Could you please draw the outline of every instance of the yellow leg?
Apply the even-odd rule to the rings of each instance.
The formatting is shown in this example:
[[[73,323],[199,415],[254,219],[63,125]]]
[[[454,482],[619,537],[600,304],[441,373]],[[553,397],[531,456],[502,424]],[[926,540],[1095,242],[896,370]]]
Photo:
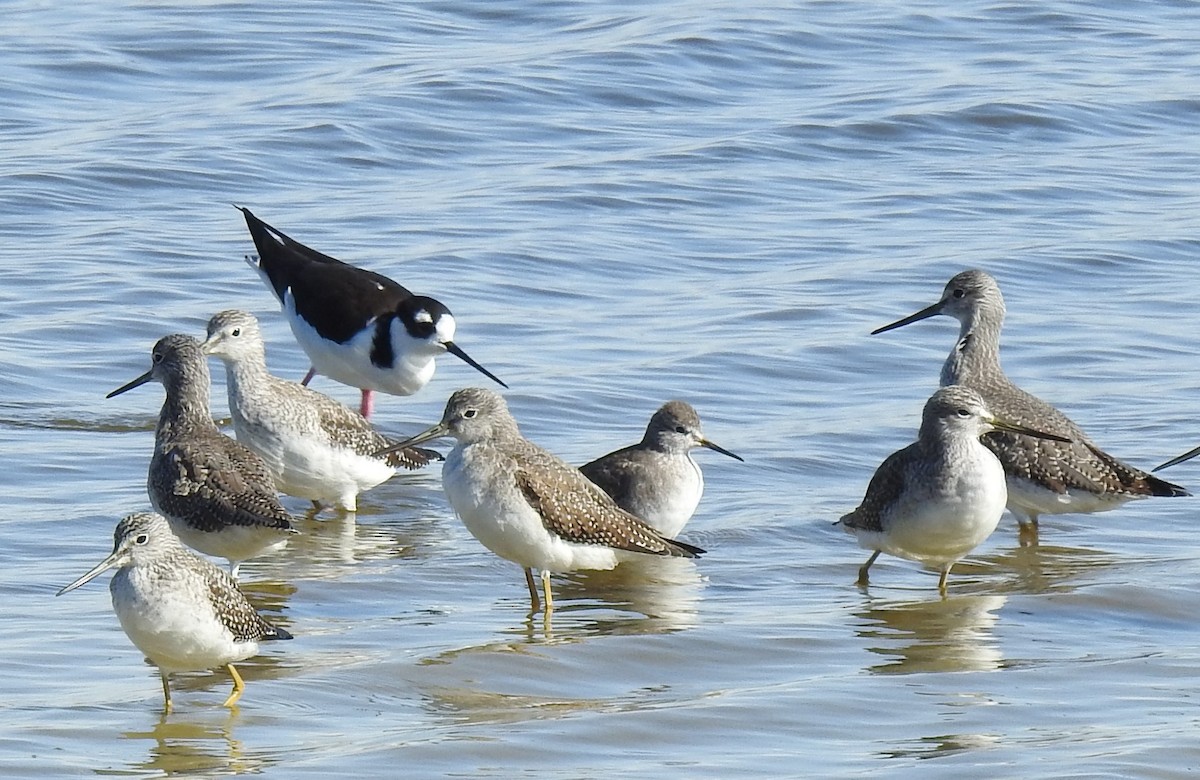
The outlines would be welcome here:
[[[866,586],[869,582],[869,577],[868,572],[870,567],[879,556],[881,551],[875,550],[865,563],[860,568],[858,578],[856,584],[862,586]]]
[[[225,701],[222,706],[232,708],[242,695],[245,688],[244,682],[234,666],[227,663],[226,668],[229,672],[233,680],[234,685],[231,694]]]
[[[160,670],[160,674],[164,696],[164,709],[165,713],[170,713],[173,708],[170,692],[167,673]]]
[[[543,590],[545,599],[545,605],[544,614],[548,616],[553,611],[553,601],[550,578],[550,573],[547,569],[540,572],[543,586]]]
[[[943,597],[946,596],[946,587],[948,575],[953,564],[951,563],[945,566],[942,570],[939,578],[938,587],[939,591]]]
[[[527,567],[523,569],[525,576],[531,599],[531,612],[536,612],[540,610],[541,604],[537,589],[533,577],[531,569]]]

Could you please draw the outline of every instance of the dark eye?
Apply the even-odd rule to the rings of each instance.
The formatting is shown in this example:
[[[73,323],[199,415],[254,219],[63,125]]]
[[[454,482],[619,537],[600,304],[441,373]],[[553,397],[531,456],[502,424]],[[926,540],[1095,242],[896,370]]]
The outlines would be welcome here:
[[[149,538],[147,534],[139,534],[135,539],[135,544],[139,545],[143,545],[147,543]]]
[[[158,364],[162,362],[165,356],[161,353],[153,353],[152,357],[152,361],[154,364]]]
[[[473,409],[468,409],[464,411],[463,416],[466,419],[471,419],[477,417],[477,410],[472,408]]]
[[[241,335],[241,329],[239,328],[234,328],[231,332],[232,337],[237,337]]]
[[[686,434],[687,430],[684,426],[680,425],[675,427],[675,432],[676,432],[680,434]]]
[[[956,288],[953,292],[953,297],[960,299],[964,297],[965,293],[965,290],[961,288]]]
[[[958,408],[956,414],[960,417],[968,417],[972,415],[969,410],[965,408]]]

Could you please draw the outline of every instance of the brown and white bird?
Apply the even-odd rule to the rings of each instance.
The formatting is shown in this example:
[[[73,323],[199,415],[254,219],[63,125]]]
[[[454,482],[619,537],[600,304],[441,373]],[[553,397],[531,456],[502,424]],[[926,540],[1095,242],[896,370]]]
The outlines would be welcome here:
[[[288,632],[265,621],[248,602],[230,575],[184,548],[161,515],[140,512],[123,518],[115,528],[113,553],[75,581],[58,591],[58,596],[82,586],[110,568],[118,568],[109,584],[113,607],[121,626],[134,645],[159,669],[166,711],[173,709],[168,678],[172,673],[226,667],[235,685],[223,706],[232,707],[244,692],[244,682],[233,664],[258,654],[260,641],[293,639]]]
[[[1084,431],[1058,409],[1013,385],[1001,368],[999,354],[1000,333],[1006,311],[1004,301],[995,279],[981,270],[968,270],[955,275],[946,285],[939,301],[909,316],[873,331],[875,335],[943,313],[960,321],[960,336],[941,369],[941,386],[960,384],[977,391],[992,412],[1003,419],[1063,437],[1067,442],[1039,439],[1008,431],[995,431],[982,439],[1003,464],[1008,484],[1008,509],[1017,517],[1023,535],[1036,539],[1038,517],[1043,514],[1088,513],[1110,510],[1129,500],[1151,496],[1187,496],[1187,490],[1124,463],[1099,448]]]
[[[279,502],[273,479],[263,460],[250,449],[218,431],[209,411],[210,374],[199,341],[187,335],[175,334],[160,338],[151,351],[151,370],[108,394],[110,398],[152,381],[163,383],[166,393],[155,432],[155,446],[148,471],[147,490],[152,506],[168,520],[174,533],[187,545],[207,554],[228,559],[235,579],[242,561],[283,545],[294,531],[291,517]]]
[[[347,512],[357,511],[357,495],[376,486],[393,476],[398,468],[415,470],[442,456],[431,450],[410,447],[380,458],[372,454],[391,444],[362,416],[334,399],[302,385],[273,376],[267,369],[264,344],[258,320],[248,312],[228,309],[211,317],[202,351],[225,362],[229,407],[237,440],[262,458],[281,492],[316,502],[331,501]]]
[[[703,492],[704,480],[699,464],[692,458],[691,451],[698,447],[704,447],[741,461],[741,457],[705,438],[697,411],[687,402],[674,400],[666,403],[653,414],[639,443],[614,451],[580,467],[580,471],[609,495],[622,508],[646,522],[664,536],[672,538],[681,532],[696,510]]]
[[[573,467],[523,437],[503,398],[489,389],[469,388],[456,391],[449,399],[440,422],[429,429],[388,449],[414,445],[449,435],[457,440],[443,467],[443,485],[451,505],[471,533],[492,552],[523,567],[534,612],[540,607],[531,569],[540,569],[547,615],[553,607],[550,572],[614,568],[621,560],[649,555],[695,558],[704,550],[663,536],[644,522],[618,507],[611,498]]]

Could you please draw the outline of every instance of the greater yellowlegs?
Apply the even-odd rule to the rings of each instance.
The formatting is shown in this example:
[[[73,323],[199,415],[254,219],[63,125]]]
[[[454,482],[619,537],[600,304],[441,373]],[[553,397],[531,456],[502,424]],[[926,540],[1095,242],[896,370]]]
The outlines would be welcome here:
[[[504,387],[508,387],[453,342],[457,323],[447,307],[433,298],[413,294],[388,277],[344,263],[297,242],[256,217],[250,210],[240,206],[258,253],[257,259],[247,258],[279,300],[294,335],[313,365],[303,385],[317,373],[362,390],[362,415],[370,417],[373,390],[396,395],[411,395],[425,386],[434,375],[436,357],[448,351]]]
[[[941,370],[941,385],[960,384],[977,390],[993,413],[1007,420],[1068,438],[1070,443],[1031,439],[1023,435],[997,431],[982,440],[1000,459],[1008,480],[1008,508],[1020,522],[1022,534],[1036,538],[1038,517],[1043,514],[1088,513],[1109,510],[1131,499],[1153,496],[1187,496],[1186,490],[1126,464],[1100,449],[1078,426],[1059,410],[1015,386],[1000,367],[999,340],[1006,307],[995,279],[981,270],[960,272],[948,282],[938,302],[914,314],[872,332],[878,334],[943,313],[960,321],[960,336]]]
[[[228,401],[237,440],[262,457],[281,492],[316,502],[333,500],[338,507],[353,513],[357,507],[357,495],[389,479],[398,467],[415,471],[441,455],[431,450],[410,447],[380,458],[372,454],[390,444],[361,415],[333,399],[307,387],[274,376],[267,370],[263,340],[257,319],[247,311],[227,310],[214,315],[209,321],[203,351],[222,360],[226,366]]]
[[[553,607],[549,573],[588,569],[610,570],[625,558],[646,555],[697,557],[705,551],[686,543],[665,538],[641,520],[623,510],[577,470],[523,437],[502,396],[485,389],[471,388],[456,391],[448,401],[441,422],[390,449],[411,446],[449,435],[457,440],[443,467],[443,483],[449,502],[470,532],[492,552],[523,567],[534,612],[540,608],[531,568],[541,571],[547,615]]]
[[[741,461],[741,457],[704,438],[698,413],[688,403],[676,400],[666,403],[653,414],[640,442],[605,455],[580,467],[580,471],[612,497],[618,506],[640,518],[664,536],[671,538],[680,532],[696,510],[703,491],[704,481],[700,468],[689,452],[696,447],[704,447]]]
[[[173,531],[188,545],[202,552],[229,560],[235,579],[241,561],[285,544],[288,535],[294,532],[290,516],[279,503],[271,474],[258,454],[219,432],[209,412],[210,376],[200,343],[190,336],[175,334],[161,338],[153,347],[151,370],[108,394],[110,398],[151,381],[161,382],[167,390],[155,433],[155,449],[149,467],[147,489],[153,507],[167,518]]]
[[[244,682],[233,664],[258,654],[260,640],[291,640],[291,634],[266,622],[247,601],[230,575],[184,548],[161,515],[140,512],[123,518],[115,528],[113,553],[55,595],[61,595],[82,586],[106,570],[118,567],[109,584],[113,606],[121,625],[133,644],[159,669],[166,712],[172,709],[169,679],[171,673],[225,667],[233,678],[233,690],[222,706],[232,707],[244,692]]]
[[[868,583],[868,570],[881,552],[916,561],[940,571],[938,588],[944,593],[951,566],[986,539],[994,530],[1005,507],[1007,496],[1004,472],[995,454],[980,443],[980,436],[991,430],[1006,430],[1041,438],[1066,441],[1060,437],[994,418],[978,393],[964,386],[951,385],[938,390],[925,404],[917,441],[885,459],[873,475],[861,505],[835,523],[857,537],[860,546],[874,551],[859,571],[859,585]]]

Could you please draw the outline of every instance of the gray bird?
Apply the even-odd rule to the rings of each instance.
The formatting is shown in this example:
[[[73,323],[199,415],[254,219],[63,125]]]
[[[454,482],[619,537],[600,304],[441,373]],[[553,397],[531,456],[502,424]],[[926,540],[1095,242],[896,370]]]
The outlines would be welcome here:
[[[553,607],[549,573],[593,569],[611,569],[624,559],[646,555],[698,557],[704,550],[663,536],[641,520],[618,507],[611,498],[571,466],[523,437],[502,396],[487,389],[471,388],[456,391],[448,401],[441,422],[383,452],[448,436],[457,439],[443,466],[443,483],[449,502],[470,532],[492,552],[523,567],[534,612],[541,608],[531,569],[541,571],[547,616]]]
[[[1008,508],[1018,520],[1023,536],[1036,540],[1038,519],[1041,514],[1090,513],[1114,508],[1129,500],[1151,496],[1187,496],[1187,490],[1119,461],[1095,445],[1085,432],[1060,411],[1014,385],[1000,367],[999,348],[1000,333],[1006,310],[997,281],[981,270],[960,272],[947,283],[940,301],[907,317],[873,331],[875,335],[943,313],[960,321],[960,335],[941,370],[941,385],[962,384],[978,392],[992,412],[1001,418],[1061,436],[1070,443],[1034,438],[1006,431],[995,431],[982,440],[1000,459],[1008,480]]]
[[[204,553],[229,560],[234,578],[242,561],[283,545],[294,531],[291,518],[279,502],[271,475],[260,456],[218,431],[209,411],[210,374],[198,341],[190,336],[175,334],[161,338],[152,349],[152,369],[106,396],[110,398],[155,380],[165,385],[166,395],[155,432],[155,448],[148,471],[147,488],[152,506],[168,520],[173,531],[184,543]]]
[[[202,352],[221,359],[226,366],[228,401],[237,440],[262,457],[280,492],[318,502],[331,501],[348,512],[356,511],[358,494],[382,483],[395,474],[397,468],[415,470],[442,456],[431,450],[407,448],[381,458],[372,454],[390,444],[363,416],[337,401],[305,386],[273,376],[267,369],[264,343],[257,318],[247,312],[228,309],[213,316],[207,325],[207,339],[202,346]]]
[[[690,454],[695,447],[704,447],[741,461],[741,457],[704,438],[699,417],[694,408],[686,402],[675,400],[666,403],[653,414],[640,443],[614,451],[580,467],[582,473],[606,492],[623,509],[645,521],[665,537],[672,538],[678,534],[694,514],[703,493],[704,481],[699,465]]]
[[[110,568],[117,567],[109,587],[115,613],[128,638],[159,670],[167,713],[173,709],[168,679],[171,673],[225,667],[234,681],[233,690],[222,706],[233,707],[244,691],[244,682],[233,664],[257,654],[260,641],[293,639],[289,633],[266,622],[247,601],[230,575],[184,548],[163,517],[145,512],[124,517],[115,528],[113,553],[75,581],[58,591],[58,596],[82,586]]]

